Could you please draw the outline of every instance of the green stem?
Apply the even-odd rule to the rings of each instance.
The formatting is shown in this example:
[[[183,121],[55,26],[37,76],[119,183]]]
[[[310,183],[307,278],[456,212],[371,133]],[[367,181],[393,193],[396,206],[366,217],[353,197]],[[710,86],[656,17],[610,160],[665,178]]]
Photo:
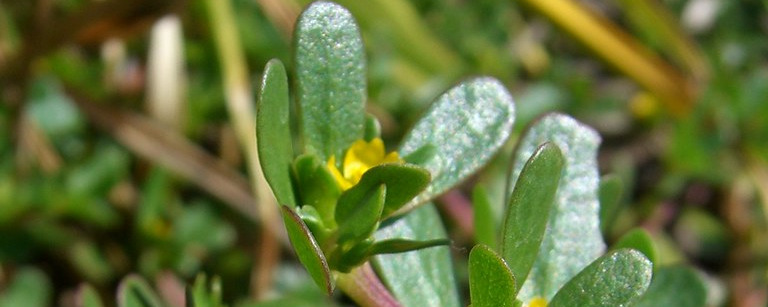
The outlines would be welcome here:
[[[348,295],[356,302],[362,306],[367,307],[399,307],[402,305],[392,295],[377,276],[369,262],[366,263],[346,274],[339,274],[336,281],[339,288]]]

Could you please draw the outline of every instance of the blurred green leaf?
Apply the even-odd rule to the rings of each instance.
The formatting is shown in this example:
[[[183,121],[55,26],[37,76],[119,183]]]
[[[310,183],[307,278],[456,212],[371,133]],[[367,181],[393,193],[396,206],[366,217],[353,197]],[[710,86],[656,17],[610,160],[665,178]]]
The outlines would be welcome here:
[[[621,200],[623,192],[623,184],[620,177],[613,175],[605,175],[600,180],[599,190],[600,212],[600,224],[601,230],[604,235],[608,234],[613,223],[620,210]]]
[[[633,306],[638,307],[673,306],[680,307],[697,307],[706,306],[707,290],[703,281],[694,270],[688,267],[680,265],[660,267],[655,272],[650,286],[640,300]]]
[[[381,184],[377,186],[355,186],[344,192],[339,199],[335,214],[335,218],[339,226],[338,231],[339,238],[338,241],[343,247],[347,242],[363,240],[367,238],[378,228],[379,222],[384,206],[384,200],[388,190],[385,185]]]
[[[514,276],[503,259],[489,247],[481,244],[476,246],[470,251],[468,263],[471,304],[474,307],[514,307],[516,288]]]
[[[208,280],[204,274],[198,274],[192,287],[188,287],[186,293],[186,306],[191,307],[222,307],[226,306],[222,302],[222,291],[220,279],[216,277],[212,278],[209,285]]]
[[[301,219],[290,207],[283,205],[282,210],[283,218],[290,241],[293,246],[297,256],[317,285],[329,295],[332,293],[333,289],[329,266],[324,255],[317,242],[307,227]]]
[[[635,228],[624,235],[610,248],[614,250],[625,248],[629,248],[634,249],[644,254],[652,263],[656,264],[657,255],[655,246],[651,237],[648,232],[641,228]]]
[[[121,281],[118,287],[117,298],[117,307],[160,307],[165,306],[154,291],[144,279],[137,275],[129,275]]]
[[[295,31],[295,59],[297,83],[297,90],[301,119],[300,125],[304,143],[305,152],[316,155],[324,162],[334,155],[339,161],[345,151],[354,141],[363,137],[364,127],[364,104],[366,100],[366,80],[365,55],[359,31],[354,19],[346,9],[334,3],[321,1],[312,4],[300,15]]]
[[[552,307],[569,306],[603,306],[607,307],[628,306],[638,299],[646,290],[651,282],[652,272],[652,264],[642,253],[628,249],[621,249],[603,256],[596,260],[562,287],[552,299],[548,306]]]
[[[434,156],[420,165],[428,170],[433,178],[426,190],[406,205],[408,209],[427,201],[451,188],[484,165],[506,141],[510,134],[514,118],[514,106],[512,98],[501,83],[491,78],[477,78],[460,84],[441,96],[437,100],[407,135],[399,151],[402,156],[407,156],[427,146],[435,146],[436,152]]]
[[[0,294],[0,307],[13,307],[20,306],[39,307],[50,306],[51,302],[53,289],[49,279],[40,269],[29,267],[24,267],[17,271],[17,272]]]
[[[460,306],[449,248],[445,247],[434,247],[411,252],[376,256],[373,262],[382,280],[387,285],[394,296],[406,307],[437,306]],[[414,210],[400,219],[380,229],[375,234],[377,240],[400,239],[421,240],[444,239],[446,234],[438,213],[433,205],[426,205]]]
[[[270,60],[265,68],[262,80],[260,98],[257,105],[257,137],[259,158],[264,175],[272,190],[279,204],[288,205],[292,207],[297,206],[291,181],[291,168],[294,154],[292,144],[292,137],[290,129],[289,114],[290,105],[287,76],[283,64],[278,60]]]
[[[526,301],[538,296],[550,299],[559,288],[595,259],[601,255],[605,248],[599,226],[597,148],[601,139],[595,131],[568,116],[559,114],[549,114],[536,121],[527,131],[521,140],[516,151],[508,190],[514,187],[527,160],[542,143],[551,142],[561,149],[566,162],[563,175],[560,180],[544,238],[541,244],[539,255],[520,291],[519,298]]]
[[[564,163],[563,155],[558,147],[552,143],[547,142],[541,145],[528,160],[522,170],[517,180],[507,208],[502,231],[501,254],[515,278],[525,280],[537,258],[555,198]],[[516,297],[521,285],[517,285],[517,287],[512,289],[512,297]]]
[[[77,295],[78,297],[78,301],[82,303],[79,307],[100,307],[104,306],[98,293],[91,285],[87,284],[82,284],[78,289]]]
[[[472,195],[472,200],[474,211],[475,240],[478,244],[482,244],[494,248],[498,245],[497,232],[497,224],[489,197],[484,187],[478,184],[474,187]]]
[[[336,203],[342,191],[335,179],[323,162],[313,155],[303,155],[296,158],[293,168],[299,190],[300,198],[299,202],[303,206],[311,206],[317,209],[320,216],[327,227],[335,227],[335,223],[334,214]]]

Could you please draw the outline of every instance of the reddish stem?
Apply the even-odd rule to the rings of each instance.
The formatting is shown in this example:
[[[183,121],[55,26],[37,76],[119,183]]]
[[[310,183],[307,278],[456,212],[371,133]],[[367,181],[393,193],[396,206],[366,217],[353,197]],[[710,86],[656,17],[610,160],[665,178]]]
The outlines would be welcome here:
[[[401,304],[397,301],[383,284],[374,271],[369,262],[366,263],[346,274],[339,274],[337,278],[337,286],[348,295],[356,302],[362,306],[367,307],[401,307]]]

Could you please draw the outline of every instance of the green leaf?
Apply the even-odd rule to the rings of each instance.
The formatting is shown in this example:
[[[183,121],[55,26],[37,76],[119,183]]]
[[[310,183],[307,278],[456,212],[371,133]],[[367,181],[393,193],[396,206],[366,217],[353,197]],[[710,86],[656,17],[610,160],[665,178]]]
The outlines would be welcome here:
[[[288,205],[292,207],[297,207],[291,180],[291,166],[294,154],[292,146],[292,138],[289,119],[289,95],[287,78],[284,66],[279,60],[273,59],[267,63],[262,80],[260,97],[257,106],[257,130],[256,130],[259,159],[266,180],[269,184],[279,204]]]
[[[478,78],[460,84],[441,96],[407,135],[399,151],[401,155],[406,157],[426,146],[432,146],[436,149],[433,157],[419,164],[428,170],[433,178],[426,190],[405,206],[403,211],[429,200],[449,189],[483,166],[506,141],[509,136],[514,119],[514,106],[512,98],[500,82],[491,78]]]
[[[599,190],[600,212],[600,223],[602,234],[608,234],[620,209],[622,193],[623,193],[623,184],[620,177],[613,175],[605,175],[600,180]]]
[[[406,307],[437,306],[460,306],[450,255],[449,247],[435,247],[416,251],[398,254],[378,255],[373,258],[378,273],[396,298]],[[446,234],[438,213],[433,205],[426,205],[416,209],[391,224],[381,228],[375,235],[378,240],[397,239],[424,240],[444,239]]]
[[[475,246],[470,252],[468,264],[471,303],[473,307],[510,307],[514,306],[516,289],[515,278],[505,262],[500,256],[493,251],[490,247],[480,244]]]
[[[429,172],[422,168],[411,164],[394,164],[383,164],[374,167],[365,172],[359,182],[356,186],[371,187],[382,184],[387,185],[387,192],[382,217],[386,218],[391,214],[399,209],[426,188],[430,181],[430,176]]]
[[[198,274],[192,287],[188,287],[186,293],[186,306],[191,307],[224,307],[222,300],[222,295],[221,282],[219,278],[214,277],[211,281],[209,286],[206,276],[203,274]]]
[[[655,246],[651,237],[644,229],[639,228],[635,228],[624,235],[610,248],[614,250],[625,248],[631,248],[641,252],[653,263],[656,263],[657,255]]]
[[[629,249],[622,249],[603,256],[591,264],[562,287],[554,297],[548,306],[552,307],[569,306],[613,307],[618,306],[628,306],[639,298],[646,290],[650,283],[652,275],[652,264],[642,253]]]
[[[328,294],[332,294],[333,288],[329,267],[324,255],[317,242],[299,216],[288,206],[282,206],[282,210],[283,218],[289,238],[299,260],[305,267],[316,284]]]
[[[347,242],[363,240],[371,236],[378,227],[380,218],[384,207],[384,200],[388,190],[386,186],[382,184],[374,187],[369,187],[355,186],[344,192],[339,199],[335,214],[336,221],[339,226],[339,237],[338,241],[343,247]]]
[[[341,194],[341,189],[333,176],[323,162],[314,155],[302,155],[297,158],[293,165],[293,168],[299,190],[300,202],[301,206],[311,206],[317,209],[324,224],[328,227],[335,228],[336,223],[334,218],[336,203]]]
[[[548,220],[554,202],[564,163],[562,154],[558,147],[552,143],[547,142],[541,145],[525,164],[517,180],[508,205],[502,230],[501,253],[515,277],[521,280],[525,280],[538,256]],[[522,285],[519,284],[512,294],[514,298]]]
[[[377,118],[370,114],[366,114],[365,118],[364,127],[364,139],[366,142],[370,142],[374,139],[380,137],[381,133],[381,126]]]
[[[12,280],[5,287],[0,295],[0,306],[4,307],[27,306],[50,306],[53,291],[51,283],[48,277],[40,269],[29,267],[25,267],[18,270]]]
[[[80,307],[100,307],[104,306],[98,293],[91,285],[87,284],[81,284],[78,288],[77,294],[77,298],[80,303],[81,301]]]
[[[551,298],[559,288],[595,259],[603,254],[605,248],[599,226],[597,150],[600,140],[596,132],[568,116],[559,114],[550,114],[541,118],[530,127],[519,143],[515,155],[508,191],[512,191],[527,160],[542,143],[551,142],[560,148],[565,158],[565,168],[557,189],[555,200],[538,256],[517,297],[526,302],[535,297]]]
[[[144,279],[137,275],[129,275],[121,281],[118,287],[117,298],[117,305],[120,307],[157,307],[164,306],[157,295],[147,283]]]
[[[300,126],[306,152],[317,155],[322,161],[326,161],[334,154],[339,161],[345,151],[354,141],[363,137],[364,129],[364,105],[366,98],[366,75],[364,51],[358,28],[352,16],[345,8],[331,2],[319,1],[310,5],[300,16],[295,31],[295,59],[297,83],[297,92],[301,119]]]
[[[436,239],[423,241],[402,239],[389,239],[376,242],[369,248],[368,253],[369,255],[392,254],[407,252],[438,246],[451,244],[449,239]]]
[[[484,187],[478,184],[473,188],[472,198],[474,213],[473,217],[475,229],[475,240],[478,244],[482,244],[494,248],[498,245],[497,230],[497,223],[493,211],[491,202]]]
[[[650,286],[638,303],[633,306],[638,307],[673,306],[678,307],[698,307],[705,306],[707,294],[707,290],[705,284],[695,271],[688,267],[679,265],[663,267],[656,270]]]

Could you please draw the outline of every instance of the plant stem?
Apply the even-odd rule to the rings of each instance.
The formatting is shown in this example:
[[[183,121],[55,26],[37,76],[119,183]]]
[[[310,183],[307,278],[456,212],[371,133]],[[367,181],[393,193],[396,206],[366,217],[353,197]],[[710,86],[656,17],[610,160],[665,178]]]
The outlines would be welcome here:
[[[367,307],[399,307],[402,305],[392,295],[377,276],[369,262],[368,262],[346,274],[339,274],[337,278],[337,286],[348,295],[356,302],[362,306]]]

